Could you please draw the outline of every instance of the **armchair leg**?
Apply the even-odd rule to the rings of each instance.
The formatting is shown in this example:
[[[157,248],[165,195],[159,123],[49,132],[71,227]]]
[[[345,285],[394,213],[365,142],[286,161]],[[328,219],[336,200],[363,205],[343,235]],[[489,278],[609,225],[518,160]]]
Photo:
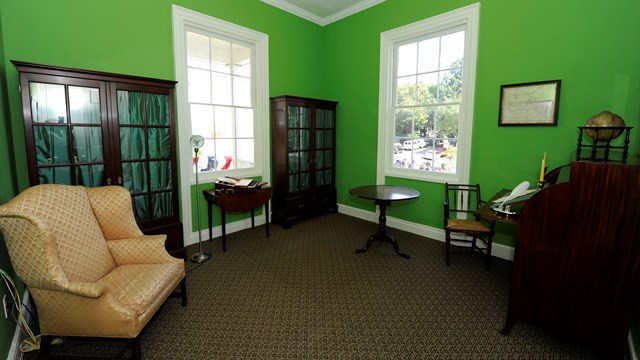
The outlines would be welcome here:
[[[185,278],[182,279],[180,283],[182,304],[182,307],[186,307],[187,305],[187,294],[186,279],[186,275]]]

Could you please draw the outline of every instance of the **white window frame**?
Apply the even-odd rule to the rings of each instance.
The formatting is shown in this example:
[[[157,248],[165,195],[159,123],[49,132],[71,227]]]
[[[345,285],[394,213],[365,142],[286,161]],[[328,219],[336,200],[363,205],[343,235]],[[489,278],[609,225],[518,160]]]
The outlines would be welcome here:
[[[183,213],[182,217],[185,246],[198,241],[193,239],[191,205],[191,185],[195,184],[195,175],[193,171],[192,158],[193,150],[189,141],[192,134],[191,125],[190,108],[188,100],[188,85],[186,32],[191,31],[218,36],[253,45],[255,50],[255,63],[252,63],[252,79],[255,83],[254,88],[256,93],[251,97],[255,101],[254,122],[254,135],[255,167],[220,171],[205,172],[197,174],[200,183],[212,182],[222,175],[242,178],[260,176],[263,181],[270,181],[268,128],[269,120],[269,96],[268,35],[210,16],[174,5],[172,7],[175,72],[177,82],[176,91],[178,122],[178,142],[180,164],[181,198]]]
[[[478,36],[480,3],[477,3],[381,33],[380,54],[380,79],[378,131],[377,184],[385,184],[385,177],[394,177],[443,183],[448,182],[467,183],[469,179],[472,135]],[[461,26],[465,28],[465,43],[463,65],[462,103],[460,109],[460,120],[458,128],[457,155],[456,173],[452,174],[393,167],[394,125],[394,109],[393,102],[395,89],[396,71],[396,49],[398,45],[405,44],[412,39],[420,38],[428,35],[441,33],[443,31]]]

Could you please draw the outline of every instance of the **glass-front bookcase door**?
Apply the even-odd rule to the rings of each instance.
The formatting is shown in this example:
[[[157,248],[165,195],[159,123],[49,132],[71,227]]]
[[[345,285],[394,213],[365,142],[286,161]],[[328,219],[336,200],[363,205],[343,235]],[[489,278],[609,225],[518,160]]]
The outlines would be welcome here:
[[[116,91],[118,135],[118,144],[121,167],[117,182],[128,189],[132,195],[136,220],[142,221],[174,216],[173,183],[171,131],[171,115],[170,97],[168,93],[159,93],[149,92],[133,87],[124,88],[120,86]]]
[[[25,123],[28,143],[32,142],[28,152],[29,163],[36,165],[30,169],[32,179],[38,179],[38,184],[64,184],[94,187],[103,185],[106,181],[107,164],[105,160],[105,151],[108,147],[108,138],[106,134],[106,103],[103,96],[105,89],[103,83],[73,79],[56,78],[60,83],[53,82],[51,78],[45,79],[35,74],[23,84],[23,90],[28,92],[30,112],[26,112]]]
[[[289,172],[289,192],[294,193],[307,190],[311,187],[311,139],[311,111],[309,107],[289,105],[288,110],[288,143],[287,148],[288,152]]]
[[[315,168],[316,186],[330,185],[334,185],[334,170],[335,148],[335,141],[334,137],[335,131],[335,127],[334,110],[330,109],[316,108],[315,117]]]

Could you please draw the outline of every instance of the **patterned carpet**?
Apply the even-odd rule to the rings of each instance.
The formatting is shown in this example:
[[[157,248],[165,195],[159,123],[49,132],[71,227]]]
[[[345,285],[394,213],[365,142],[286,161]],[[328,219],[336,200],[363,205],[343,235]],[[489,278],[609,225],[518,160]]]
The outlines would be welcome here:
[[[376,224],[341,214],[329,214],[297,223],[289,230],[271,225],[271,236],[266,239],[264,225],[227,235],[227,252],[223,253],[220,238],[203,244],[213,255],[211,261],[200,265],[189,263],[187,278],[190,305],[182,309],[179,299],[169,299],[144,331],[141,338],[144,359],[238,359],[253,358],[278,359],[597,359],[596,355],[583,346],[558,342],[533,325],[518,323],[509,336],[500,335],[507,309],[511,263],[500,259],[493,259],[491,272],[485,271],[482,256],[461,253],[452,254],[450,267],[445,267],[443,243],[394,229],[388,230],[399,242],[401,250],[411,255],[410,261],[397,255],[389,243],[374,243],[367,252],[355,255],[354,250],[364,245],[369,235],[377,230]],[[123,343],[119,340],[89,340],[67,339],[63,344],[54,347],[58,352],[104,355]],[[195,244],[189,247],[189,254],[199,250]]]

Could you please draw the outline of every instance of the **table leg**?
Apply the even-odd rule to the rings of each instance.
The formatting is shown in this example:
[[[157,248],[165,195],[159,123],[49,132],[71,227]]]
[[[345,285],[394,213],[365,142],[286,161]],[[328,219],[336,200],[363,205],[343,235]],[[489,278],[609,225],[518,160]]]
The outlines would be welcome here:
[[[390,201],[376,200],[374,204],[379,205],[380,212],[378,232],[370,236],[366,244],[363,248],[356,249],[356,254],[366,251],[375,240],[383,241],[387,241],[391,242],[397,254],[409,259],[410,257],[409,255],[401,252],[398,244],[396,240],[386,232],[386,207],[390,205]]]
[[[209,235],[209,241],[211,241],[213,240],[212,231],[212,204],[209,200],[208,203],[208,217]]]
[[[252,229],[255,228],[255,224],[254,220],[255,210],[253,207],[250,211],[251,211],[251,219]]]
[[[269,237],[269,203],[268,200],[265,204],[265,210],[266,228],[266,236]]]
[[[226,252],[226,215],[225,210],[221,208],[221,222],[222,238],[223,248],[223,252]]]

